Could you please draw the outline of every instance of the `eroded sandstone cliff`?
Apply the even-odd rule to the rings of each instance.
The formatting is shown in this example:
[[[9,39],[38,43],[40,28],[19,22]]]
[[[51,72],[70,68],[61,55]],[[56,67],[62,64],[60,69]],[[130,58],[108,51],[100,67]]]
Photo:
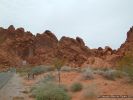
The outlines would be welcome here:
[[[99,67],[112,67],[116,64],[114,63],[127,52],[133,49],[133,27],[131,28],[127,34],[127,38],[124,44],[122,44],[120,48],[117,50],[112,50],[111,47],[106,46],[105,48],[91,49],[86,46],[83,40],[79,37],[75,39],[69,37],[63,36],[59,41],[57,38],[51,31],[47,30],[43,33],[34,35],[30,32],[29,31],[25,31],[23,28],[19,28],[15,29],[13,25],[12,25],[5,29],[1,27],[0,28],[0,67],[20,66],[23,65],[24,60],[27,64],[35,65],[50,64],[52,64],[52,62],[56,57],[60,57],[66,61],[66,65],[68,65],[74,67],[82,67],[86,66]]]

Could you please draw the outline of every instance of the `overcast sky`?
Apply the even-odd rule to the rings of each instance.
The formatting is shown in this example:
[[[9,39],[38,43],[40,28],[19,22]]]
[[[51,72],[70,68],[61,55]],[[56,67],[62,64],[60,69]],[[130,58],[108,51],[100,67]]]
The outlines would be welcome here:
[[[10,25],[12,24],[16,27],[24,27],[26,31],[30,31],[35,34],[38,33],[43,33],[46,29],[50,30],[54,33],[55,33],[59,40],[62,36],[67,36],[75,38],[77,36],[83,38],[87,46],[91,48],[103,47],[107,45],[112,47],[113,48],[117,48],[125,41],[126,37],[126,33],[133,24],[133,0],[0,0],[0,26],[6,28]]]

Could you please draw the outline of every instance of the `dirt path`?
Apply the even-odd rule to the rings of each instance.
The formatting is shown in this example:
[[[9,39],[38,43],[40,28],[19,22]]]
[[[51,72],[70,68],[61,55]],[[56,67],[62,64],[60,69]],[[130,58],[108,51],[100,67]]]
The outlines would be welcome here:
[[[28,96],[27,95],[22,92],[26,90],[25,89],[22,83],[22,81],[21,76],[20,78],[18,74],[14,74],[13,76],[9,81],[0,91],[0,100],[28,100]],[[12,99],[15,97],[19,97],[19,99]]]

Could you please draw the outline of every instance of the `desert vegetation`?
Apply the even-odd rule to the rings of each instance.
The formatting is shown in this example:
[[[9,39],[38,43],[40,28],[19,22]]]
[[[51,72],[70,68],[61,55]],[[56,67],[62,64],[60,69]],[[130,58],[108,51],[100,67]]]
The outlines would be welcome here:
[[[130,83],[133,83],[133,52],[132,54],[133,51],[126,53],[124,57],[119,60],[118,65],[118,70],[119,70],[125,73],[128,79],[129,84]]]
[[[128,87],[128,83],[126,84],[124,83],[124,79],[126,82],[128,78],[128,81],[131,78],[129,70],[125,70],[118,68],[95,68],[89,67],[79,68],[74,68],[67,66],[62,65],[64,64],[56,63],[58,65],[51,67],[53,66],[46,66],[44,65],[32,67],[27,67],[22,69],[20,68],[15,71],[22,77],[22,78],[27,87],[29,84],[27,92],[25,92],[29,97],[32,100],[75,100],[97,100],[100,95],[104,94],[106,89],[102,89],[106,87],[113,89],[109,86],[112,84],[116,85],[118,88],[117,84],[126,86],[127,85]],[[33,73],[35,75],[33,79],[31,76],[29,80],[27,76],[30,72],[32,77]],[[59,77],[60,77],[61,80],[59,84]],[[4,73],[1,73],[0,75],[4,75]],[[59,72],[57,71],[60,71],[60,76],[59,76]],[[22,75],[21,76],[22,73],[26,73]],[[107,93],[110,93],[108,90]],[[56,68],[60,67],[59,68],[59,69]],[[121,82],[119,81],[122,80]]]
[[[61,69],[63,66],[65,62],[64,61],[64,60],[57,58],[55,59],[53,64],[56,69],[57,69],[58,73],[58,81],[60,85],[61,82]]]
[[[93,79],[94,77],[94,72],[91,68],[87,67],[88,68],[84,68],[82,69],[82,73],[83,79],[87,80],[85,79]]]
[[[95,68],[91,67],[75,68],[68,66],[64,66],[64,61],[60,60],[59,59],[54,61],[53,65],[49,66],[43,65],[31,67],[32,66],[21,67],[17,69],[14,69],[6,74],[4,72],[0,74],[0,78],[1,76],[4,78],[8,79],[11,77],[10,73],[15,70],[20,76],[24,80],[25,84],[29,84],[29,90],[27,90],[27,94],[31,100],[75,100],[75,98],[77,98],[76,100],[98,100],[98,96],[99,96],[105,93],[110,93],[109,91],[105,91],[103,88],[107,87],[110,88],[109,86],[111,86],[108,84],[112,84],[112,83],[118,87],[117,84],[122,85],[133,87],[128,84],[133,82],[133,77],[132,56],[124,56],[118,63],[119,66],[114,68]],[[5,84],[3,80],[1,83],[0,81],[0,85],[1,87],[4,83]],[[127,84],[124,83],[127,82]],[[6,82],[9,80],[5,81]]]
[[[76,93],[80,93],[81,95],[80,99],[77,100],[83,99],[81,100],[96,100],[100,94],[97,88],[98,86],[94,83],[89,84],[89,85],[84,82],[89,82],[97,80],[97,76],[99,76],[104,80],[111,82],[116,82],[121,79],[124,80],[124,77],[126,77],[126,72],[118,69],[113,69],[109,68],[99,69],[100,68],[95,69],[88,67],[79,69],[81,70],[75,71],[74,68],[68,67],[61,65],[64,67],[60,67],[60,78],[63,80],[59,83],[61,84],[58,84],[59,82],[58,70],[49,70],[42,72],[39,74],[37,74],[36,79],[41,75],[44,75],[37,83],[33,84],[30,93],[32,94],[32,98],[36,100],[73,100],[74,97],[73,97]],[[68,79],[65,80],[66,77],[73,77],[68,75],[70,74],[68,73],[76,73],[74,74],[81,76],[79,78],[81,79],[78,79],[78,76],[77,77],[78,80],[74,79],[70,81],[72,82],[71,83],[67,83],[67,81]],[[68,76],[63,76],[66,75]],[[75,80],[77,81],[73,81]],[[107,82],[106,84],[108,84]]]
[[[72,92],[77,92],[82,90],[83,88],[82,84],[80,83],[73,83],[70,88]]]
[[[40,83],[38,86],[33,89],[32,88],[32,92],[33,96],[37,99],[35,100],[70,100],[70,96],[69,95],[64,89],[64,88],[61,87],[55,83],[48,81],[46,82]]]
[[[52,73],[48,73],[43,79],[38,82],[40,83],[38,83],[34,86],[31,88],[31,92],[33,97],[37,100],[70,100],[71,98],[69,94],[68,95],[67,90],[65,86],[66,85],[58,84],[57,85],[55,77]]]

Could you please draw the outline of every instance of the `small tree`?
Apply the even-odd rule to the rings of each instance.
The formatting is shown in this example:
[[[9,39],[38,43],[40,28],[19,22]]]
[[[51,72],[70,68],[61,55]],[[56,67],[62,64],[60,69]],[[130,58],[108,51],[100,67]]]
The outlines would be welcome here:
[[[64,60],[57,58],[54,60],[54,66],[57,70],[58,72],[58,76],[59,86],[61,82],[61,75],[60,71],[61,73],[61,68],[62,68],[64,64]]]

